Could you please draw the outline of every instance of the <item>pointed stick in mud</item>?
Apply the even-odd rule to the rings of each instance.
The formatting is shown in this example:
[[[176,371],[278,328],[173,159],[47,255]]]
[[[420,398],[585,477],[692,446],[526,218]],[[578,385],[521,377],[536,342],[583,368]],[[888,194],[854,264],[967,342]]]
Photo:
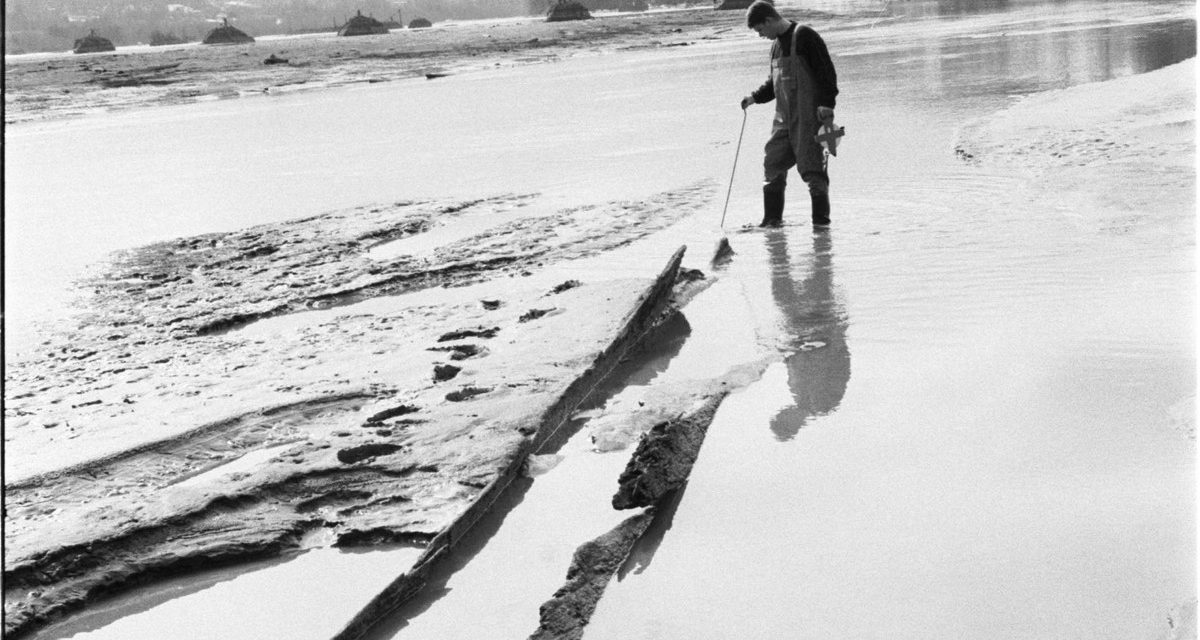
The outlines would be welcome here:
[[[748,113],[743,106],[743,118],[740,131],[728,188],[720,224],[722,235],[716,245],[711,263],[716,264],[726,261],[734,253],[727,237],[723,232],[723,227],[728,207],[741,146]]]

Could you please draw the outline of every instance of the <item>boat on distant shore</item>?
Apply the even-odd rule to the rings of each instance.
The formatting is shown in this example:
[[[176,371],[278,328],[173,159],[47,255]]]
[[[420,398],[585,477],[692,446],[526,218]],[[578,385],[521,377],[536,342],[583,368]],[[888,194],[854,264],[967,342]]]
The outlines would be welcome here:
[[[363,16],[360,9],[356,16],[349,19],[336,33],[340,36],[353,36],[385,34],[389,32],[389,27],[375,18],[368,16]]]
[[[109,40],[97,35],[92,29],[88,36],[75,40],[73,48],[73,53],[77,54],[101,52],[115,51],[115,45]]]
[[[201,43],[208,45],[222,45],[245,44],[256,42],[254,38],[229,24],[227,18],[223,18],[223,26],[215,28],[208,33]]]

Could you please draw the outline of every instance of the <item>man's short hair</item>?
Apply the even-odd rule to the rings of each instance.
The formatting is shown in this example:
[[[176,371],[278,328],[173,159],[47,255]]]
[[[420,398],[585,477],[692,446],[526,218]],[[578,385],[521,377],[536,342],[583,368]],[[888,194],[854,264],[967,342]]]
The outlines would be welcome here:
[[[747,11],[747,26],[752,28],[765,22],[771,19],[779,20],[782,19],[772,3],[767,0],[756,0],[750,6]]]

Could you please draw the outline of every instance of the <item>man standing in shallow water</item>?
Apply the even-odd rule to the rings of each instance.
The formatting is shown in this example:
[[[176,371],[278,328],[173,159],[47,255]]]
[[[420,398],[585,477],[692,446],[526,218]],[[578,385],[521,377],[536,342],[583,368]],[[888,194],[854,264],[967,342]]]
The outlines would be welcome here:
[[[754,104],[776,101],[776,110],[771,135],[764,149],[764,215],[760,227],[776,227],[781,226],[787,173],[795,165],[802,180],[807,184],[812,202],[812,222],[814,227],[827,227],[830,223],[829,183],[823,148],[814,138],[823,122],[832,122],[837,92],[836,72],[824,41],[813,29],[782,18],[773,5],[764,0],[757,0],[747,9],[747,26],[764,38],[772,39],[770,76],[763,85],[740,101],[743,110]]]

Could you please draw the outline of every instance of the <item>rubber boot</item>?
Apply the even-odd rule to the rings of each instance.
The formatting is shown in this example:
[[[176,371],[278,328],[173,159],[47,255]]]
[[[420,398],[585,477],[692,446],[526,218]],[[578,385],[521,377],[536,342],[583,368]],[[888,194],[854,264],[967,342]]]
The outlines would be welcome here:
[[[782,217],[785,199],[785,192],[781,191],[764,189],[763,193],[764,199],[764,217],[759,227],[778,227],[782,225]]]
[[[812,207],[812,223],[814,227],[826,227],[830,226],[830,202],[828,194],[819,194],[811,193]]]

